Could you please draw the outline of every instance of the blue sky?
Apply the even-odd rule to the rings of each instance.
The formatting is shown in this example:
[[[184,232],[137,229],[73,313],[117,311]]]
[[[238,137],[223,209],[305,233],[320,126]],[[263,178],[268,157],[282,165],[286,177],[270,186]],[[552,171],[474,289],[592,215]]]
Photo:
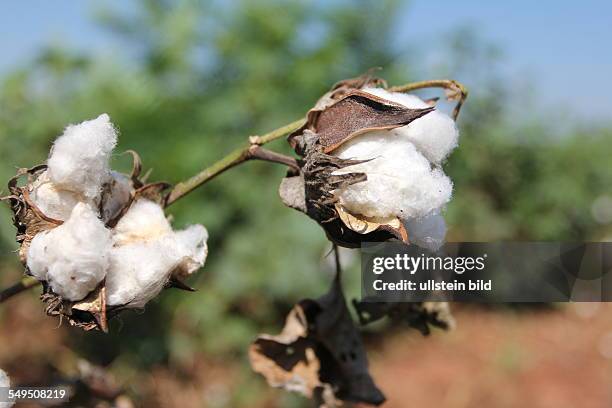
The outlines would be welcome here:
[[[516,76],[525,77],[536,84],[544,105],[573,106],[583,119],[606,120],[612,116],[612,81],[608,78],[612,72],[612,54],[609,43],[612,38],[612,2],[587,0],[579,2],[553,1],[529,1],[495,2],[468,0],[458,1],[441,1],[413,0],[405,8],[404,24],[399,29],[402,35],[434,45],[442,34],[454,28],[467,25],[477,27],[481,37],[499,45],[505,51],[504,69]],[[98,28],[91,17],[97,3],[92,0],[33,0],[5,2],[0,6],[0,26],[2,30],[0,45],[3,57],[0,61],[0,74],[7,72],[10,68],[26,62],[45,44],[58,42],[82,49],[104,49],[117,47],[116,38]]]

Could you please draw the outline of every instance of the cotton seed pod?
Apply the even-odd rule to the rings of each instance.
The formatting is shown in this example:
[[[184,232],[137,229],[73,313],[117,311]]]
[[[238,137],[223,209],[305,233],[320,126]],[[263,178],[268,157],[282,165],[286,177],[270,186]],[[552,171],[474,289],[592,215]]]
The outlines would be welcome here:
[[[299,174],[290,174],[282,181],[279,192],[284,203],[307,214],[322,226],[330,240],[342,246],[357,247],[364,241],[382,241],[394,238],[408,243],[408,234],[398,215],[370,216],[349,211],[340,201],[337,193],[367,181],[369,175],[359,170],[359,166],[366,166],[374,157],[354,159],[339,156],[333,153],[351,141],[369,132],[386,131],[407,125],[431,112],[433,108],[429,107],[413,109],[359,89],[384,82],[366,77],[360,80],[348,80],[322,97],[308,114],[306,124],[288,137],[289,143],[301,157]]]
[[[108,330],[107,320],[127,308],[142,308],[164,288],[174,287],[194,291],[181,281],[203,266],[207,255],[207,231],[202,225],[193,225],[179,232],[172,229],[164,213],[168,184],[163,182],[145,184],[145,180],[140,178],[142,165],[138,154],[132,151],[133,163],[131,175],[125,175],[111,170],[108,161],[117,138],[116,131],[107,114],[96,119],[67,127],[63,135],[56,140],[49,157],[48,164],[20,170],[8,183],[10,195],[1,199],[8,202],[13,212],[22,263],[26,266],[26,273],[39,280],[44,288],[41,298],[46,305],[46,312],[85,330]]]

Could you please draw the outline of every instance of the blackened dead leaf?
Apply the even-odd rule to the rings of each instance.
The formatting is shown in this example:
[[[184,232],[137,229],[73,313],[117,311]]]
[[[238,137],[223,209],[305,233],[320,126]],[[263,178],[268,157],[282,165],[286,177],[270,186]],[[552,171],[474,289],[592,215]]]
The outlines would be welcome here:
[[[456,325],[447,302],[418,302],[414,303],[406,302],[377,302],[359,301],[353,300],[353,304],[355,308],[361,324],[363,325],[388,317],[395,322],[406,322],[409,326],[418,330],[424,335],[430,334],[432,326],[447,330],[451,329]]]
[[[378,405],[384,402],[384,396],[375,385],[368,371],[368,362],[360,335],[352,320],[337,278],[328,293],[317,300],[306,299],[298,303],[289,315],[282,333],[277,336],[261,335],[252,345],[249,352],[251,364],[254,370],[263,375],[271,386],[280,387],[297,392],[316,400],[325,407],[337,406],[339,401],[359,402]]]

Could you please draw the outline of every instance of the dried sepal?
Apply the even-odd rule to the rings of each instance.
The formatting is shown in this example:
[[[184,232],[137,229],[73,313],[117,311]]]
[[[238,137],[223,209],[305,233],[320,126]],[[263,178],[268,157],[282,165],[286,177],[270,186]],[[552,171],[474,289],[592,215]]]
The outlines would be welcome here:
[[[47,315],[60,317],[60,322],[67,320],[71,326],[78,327],[85,331],[100,330],[104,332],[108,331],[107,320],[106,297],[103,283],[100,285],[83,300],[76,302],[67,301],[60,296],[54,293],[47,284],[43,281],[43,293],[40,298],[46,305],[45,311]]]
[[[361,325],[366,325],[388,316],[395,323],[403,322],[418,330],[424,335],[429,335],[431,331],[431,327],[436,327],[447,330],[454,328],[455,324],[448,302],[380,302],[360,301],[354,300],[353,303]]]
[[[314,399],[324,407],[336,407],[341,401],[358,402],[378,405],[384,402],[384,396],[375,385],[368,371],[367,358],[359,332],[353,322],[340,286],[340,281],[336,279],[328,293],[317,300],[306,299],[298,303],[288,316],[283,331],[278,336],[262,335],[250,346],[249,355],[253,369],[264,376],[270,385],[297,392]]]
[[[335,209],[343,223],[351,230],[363,235],[369,234],[378,231],[387,231],[403,242],[407,244],[409,243],[408,233],[401,220],[397,217],[387,217],[383,218],[375,217],[368,217],[357,214],[352,214],[341,205],[339,204],[335,204]]]
[[[16,241],[20,246],[19,253],[20,261],[24,264],[26,263],[27,253],[30,244],[33,238],[39,233],[56,227],[64,223],[60,220],[57,220],[47,216],[39,209],[29,196],[31,185],[38,175],[45,171],[47,167],[46,165],[39,165],[28,169],[23,168],[18,170],[17,174],[9,180],[8,184],[9,196],[2,197],[2,201],[7,201],[13,213],[13,223],[16,229]],[[28,178],[25,186],[18,186],[19,182],[24,177]]]

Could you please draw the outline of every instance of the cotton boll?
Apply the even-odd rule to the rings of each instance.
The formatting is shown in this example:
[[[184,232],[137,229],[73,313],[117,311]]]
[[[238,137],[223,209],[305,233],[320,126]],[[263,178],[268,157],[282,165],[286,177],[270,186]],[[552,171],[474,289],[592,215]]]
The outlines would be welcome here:
[[[70,215],[73,209],[78,202],[85,198],[71,191],[59,188],[50,180],[47,170],[39,175],[37,179],[33,182],[31,187],[30,196],[35,205],[48,217],[58,220],[66,220]]]
[[[102,219],[106,222],[116,217],[123,208],[129,203],[133,189],[130,179],[126,176],[120,173],[111,170],[111,177],[108,183],[102,198],[101,209],[102,207]]]
[[[444,219],[439,213],[433,213],[420,218],[414,218],[403,220],[403,224],[408,232],[410,242],[434,252],[438,250],[445,243],[446,229],[446,224]]]
[[[173,231],[165,215],[162,207],[158,204],[146,199],[140,199],[135,201],[126,213],[117,224],[114,230],[114,242],[119,245],[140,241],[153,240]]]
[[[104,279],[110,263],[109,254],[112,243],[111,238],[111,233],[98,217],[96,211],[85,203],[79,203],[74,208],[69,218],[61,225],[53,229],[37,234],[32,241],[28,251],[27,264],[30,273],[39,280],[46,280],[53,291],[65,299],[73,301],[81,300],[94,289]]]
[[[0,388],[10,388],[11,386],[10,378],[8,376],[1,368],[0,371]],[[9,408],[13,406],[15,404],[12,402],[0,402],[0,408]]]
[[[117,142],[117,134],[107,114],[102,114],[96,119],[83,122],[77,125],[70,125],[65,129],[64,134],[57,139],[52,148],[48,162],[50,179],[58,186],[65,189],[81,193],[89,199],[95,199],[99,195],[102,185],[109,179],[109,161],[110,155]]]
[[[390,133],[394,136],[398,136],[404,138],[412,143],[416,146],[420,153],[433,163],[440,164],[451,152],[458,144],[459,132],[454,120],[444,113],[438,110],[429,113],[405,126],[391,130]],[[426,103],[416,96],[403,93],[394,93],[378,88],[368,88],[363,90],[369,93],[413,109],[429,107]]]
[[[397,216],[401,218],[416,218],[424,216],[446,204],[450,200],[452,192],[452,181],[438,168],[432,168],[428,160],[418,152],[414,145],[404,139],[394,138],[384,131],[376,131],[359,136],[344,144],[334,153],[342,159],[373,160],[343,169],[335,173],[363,172],[367,174],[367,180],[354,184],[336,192],[342,205],[351,212],[370,217],[382,217]]]

